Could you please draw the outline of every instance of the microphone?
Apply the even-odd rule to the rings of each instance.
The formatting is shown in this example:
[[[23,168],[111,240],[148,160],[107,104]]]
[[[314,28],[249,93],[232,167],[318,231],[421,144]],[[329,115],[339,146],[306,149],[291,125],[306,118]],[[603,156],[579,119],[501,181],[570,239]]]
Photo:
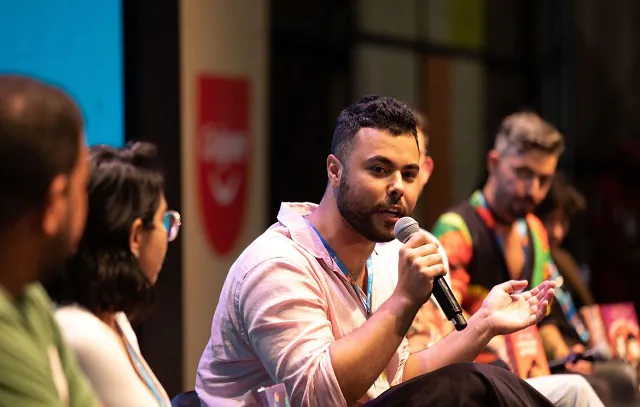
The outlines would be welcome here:
[[[467,324],[466,320],[462,314],[462,310],[446,281],[441,275],[434,279],[432,293],[435,297],[444,313],[447,319],[453,323],[456,330],[460,331],[466,328]],[[397,239],[404,244],[415,233],[419,232],[420,228],[417,221],[410,217],[403,217],[397,221],[394,228],[394,232]]]

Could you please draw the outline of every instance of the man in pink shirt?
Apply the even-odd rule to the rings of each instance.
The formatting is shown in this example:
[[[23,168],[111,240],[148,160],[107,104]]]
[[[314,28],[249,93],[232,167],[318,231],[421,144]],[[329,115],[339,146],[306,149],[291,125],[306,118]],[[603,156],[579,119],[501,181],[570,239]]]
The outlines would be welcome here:
[[[465,330],[453,332],[428,349],[410,355],[405,336],[419,308],[430,298],[433,278],[446,272],[437,248],[423,232],[412,236],[393,257],[379,243],[394,240],[394,222],[412,212],[421,189],[419,180],[420,160],[415,118],[409,106],[392,98],[369,96],[344,110],[338,119],[327,164],[328,186],[320,205],[283,203],[277,221],[244,251],[229,271],[213,320],[211,337],[200,361],[195,388],[205,406],[244,406],[253,404],[252,390],[283,381],[294,406],[319,406],[386,405],[427,406],[485,405],[500,406],[551,405],[542,395],[503,368],[469,363],[487,344],[493,336],[513,332],[540,321],[553,292],[553,283],[545,282],[528,292],[519,293],[527,282],[510,281],[494,288]]]

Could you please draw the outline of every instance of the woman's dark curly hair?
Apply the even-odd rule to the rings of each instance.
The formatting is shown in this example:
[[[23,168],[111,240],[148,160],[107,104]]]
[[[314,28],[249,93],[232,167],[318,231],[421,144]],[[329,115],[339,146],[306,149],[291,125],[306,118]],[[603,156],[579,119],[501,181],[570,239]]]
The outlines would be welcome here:
[[[156,147],[151,143],[135,142],[120,148],[101,145],[90,147],[91,176],[88,188],[88,214],[86,227],[77,252],[60,273],[43,282],[53,300],[60,305],[67,304],[79,304],[94,313],[123,311],[134,319],[140,319],[152,308],[154,301],[154,287],[140,268],[138,261],[129,248],[129,236],[133,222],[140,217],[144,228],[154,229],[153,220],[164,192],[164,178],[159,166]]]

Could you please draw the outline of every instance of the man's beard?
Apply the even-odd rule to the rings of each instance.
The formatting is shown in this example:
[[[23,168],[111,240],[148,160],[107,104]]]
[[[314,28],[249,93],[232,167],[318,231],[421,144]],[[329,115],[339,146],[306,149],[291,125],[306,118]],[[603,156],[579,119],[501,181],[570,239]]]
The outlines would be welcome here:
[[[521,208],[515,207],[513,202],[511,202],[511,203],[507,208],[507,213],[509,218],[513,221],[524,218],[528,215],[531,211]]]
[[[512,196],[509,192],[499,186],[496,190],[494,206],[493,209],[498,211],[497,216],[501,219],[495,219],[503,223],[513,222],[526,216],[535,210],[535,204],[531,199],[525,198],[519,201],[527,201],[529,208],[522,206],[515,206],[519,199]]]
[[[377,228],[372,217],[377,213],[384,208],[384,204],[378,204],[371,207],[358,203],[356,196],[350,196],[351,189],[346,180],[347,176],[346,172],[343,172],[338,189],[335,195],[338,209],[341,215],[353,229],[368,240],[374,242],[389,242],[395,238],[393,229],[394,225],[390,224],[388,228],[383,229]],[[399,203],[397,202],[392,202],[388,206]]]

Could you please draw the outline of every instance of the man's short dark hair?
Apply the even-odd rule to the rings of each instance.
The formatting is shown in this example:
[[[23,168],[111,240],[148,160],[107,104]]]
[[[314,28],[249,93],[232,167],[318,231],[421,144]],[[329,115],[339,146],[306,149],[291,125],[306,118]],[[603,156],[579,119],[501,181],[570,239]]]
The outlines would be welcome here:
[[[0,231],[8,229],[29,211],[44,204],[50,184],[57,175],[71,173],[76,164],[83,130],[82,116],[76,103],[60,89],[28,77],[9,75],[0,75],[0,183],[2,190],[0,197]]]
[[[60,272],[43,282],[53,300],[60,304],[79,304],[94,313],[103,312],[125,312],[131,317],[143,317],[150,310],[154,300],[154,288],[141,269],[138,260],[130,250],[129,237],[132,224],[139,217],[145,229],[154,229],[154,216],[158,209],[164,189],[164,178],[159,165],[156,147],[149,143],[133,143],[121,148],[106,146],[94,146],[90,148],[91,170],[89,186],[88,216],[85,230],[76,254]]]
[[[375,95],[370,95],[362,98],[342,111],[338,117],[331,144],[331,152],[345,165],[355,145],[356,140],[355,135],[363,128],[371,128],[389,133],[395,136],[412,134],[417,142],[416,119],[411,108],[404,103],[392,97],[383,97]]]
[[[586,200],[580,192],[565,180],[561,174],[556,174],[551,185],[546,197],[536,210],[536,215],[542,220],[557,210],[560,210],[564,217],[568,219],[586,210]]]

